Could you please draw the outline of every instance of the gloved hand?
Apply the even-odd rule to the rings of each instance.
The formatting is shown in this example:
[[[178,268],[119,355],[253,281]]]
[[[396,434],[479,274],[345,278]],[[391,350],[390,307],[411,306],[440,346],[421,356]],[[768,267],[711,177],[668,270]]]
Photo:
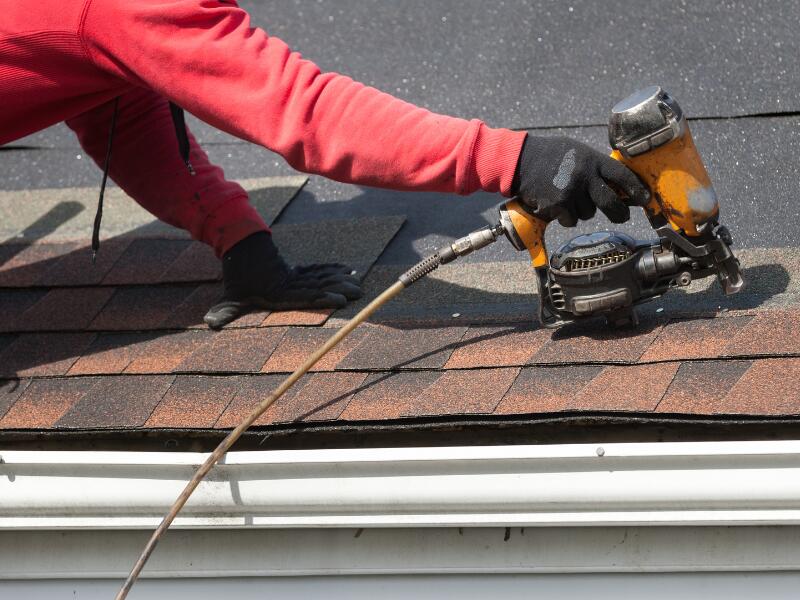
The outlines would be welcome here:
[[[649,191],[633,172],[620,162],[584,144],[565,137],[540,137],[528,135],[523,145],[511,191],[538,216],[547,221],[557,219],[562,226],[575,226],[578,219],[587,220],[593,217],[598,207],[613,223],[622,223],[630,218],[629,204],[643,206],[649,201]]]
[[[352,269],[340,264],[318,264],[288,268],[274,244],[270,232],[257,232],[235,244],[223,257],[224,294],[221,301],[211,308],[203,319],[213,329],[219,329],[230,322],[254,309],[282,310],[308,308],[341,308],[349,301],[361,297],[359,281],[351,275]]]

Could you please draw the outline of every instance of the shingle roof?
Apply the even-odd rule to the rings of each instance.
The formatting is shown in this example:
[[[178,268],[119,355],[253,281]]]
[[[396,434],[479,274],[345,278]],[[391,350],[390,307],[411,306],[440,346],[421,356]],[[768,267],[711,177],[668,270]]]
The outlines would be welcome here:
[[[611,330],[602,321],[588,321],[549,331],[536,325],[530,267],[523,263],[466,263],[449,266],[407,291],[349,337],[256,423],[257,430],[310,426],[358,432],[361,428],[390,424],[412,434],[422,427],[446,427],[465,419],[530,420],[546,416],[634,415],[655,421],[669,417],[792,417],[800,415],[800,311],[774,299],[794,293],[797,267],[771,264],[770,253],[743,251],[742,258],[751,291],[738,298],[725,299],[707,282],[698,282],[685,293],[676,292],[641,308],[642,323],[637,329]],[[402,218],[381,217],[316,223],[308,227],[311,235],[299,235],[302,224],[274,226],[288,255],[354,261],[365,280],[366,298],[336,314],[326,310],[252,313],[221,332],[209,331],[201,316],[221,292],[218,261],[204,246],[163,230],[156,238],[144,223],[103,243],[98,264],[92,268],[85,242],[50,233],[22,244],[18,238],[0,246],[0,305],[5,316],[0,327],[0,430],[18,440],[104,430],[135,432],[217,431],[232,428],[353,313],[403,269],[403,264],[369,268],[402,223]],[[780,266],[786,279],[775,288],[774,268]],[[759,284],[761,277],[774,285],[767,294]],[[341,244],[358,234],[358,242]],[[287,189],[286,203],[296,190]]]
[[[402,294],[344,342],[259,422],[258,432],[308,431],[304,445],[320,443],[324,432],[339,431],[349,444],[362,444],[365,431],[381,431],[380,443],[410,443],[431,428],[439,434],[465,428],[484,443],[504,443],[513,423],[527,442],[542,437],[544,429],[530,425],[566,421],[565,441],[577,439],[592,423],[618,424],[631,439],[651,423],[651,439],[713,421],[741,436],[747,423],[767,423],[756,435],[779,435],[777,428],[800,423],[798,390],[800,259],[796,237],[797,131],[795,6],[756,3],[659,6],[601,4],[554,8],[538,2],[484,8],[484,3],[422,3],[407,11],[408,23],[398,23],[394,8],[375,5],[366,21],[357,9],[336,17],[338,35],[329,35],[329,9],[310,5],[301,20],[291,6],[247,4],[255,21],[329,69],[340,69],[421,105],[498,125],[528,127],[537,135],[566,134],[599,148],[607,146],[606,117],[609,106],[634,89],[658,82],[666,87],[693,118],[692,130],[721,201],[722,221],[732,229],[747,288],[729,299],[708,279],[639,308],[643,324],[635,331],[609,331],[594,321],[549,332],[535,326],[536,300],[529,265],[504,242],[438,271]],[[152,218],[115,188],[108,189],[103,230],[106,236],[95,268],[90,267],[88,243],[96,188],[98,174],[63,127],[29,137],[29,147],[5,153],[0,207],[0,441],[35,443],[75,434],[85,444],[100,430],[165,440],[190,439],[231,427],[328,335],[422,255],[492,219],[498,198],[482,195],[462,200],[435,194],[376,191],[313,178],[299,195],[304,180],[263,151],[191,120],[210,157],[234,177],[270,174],[290,177],[244,181],[253,202],[270,222],[282,214],[274,234],[291,263],[338,259],[353,264],[364,278],[365,299],[338,312],[253,313],[220,334],[206,330],[201,317],[220,293],[218,265],[205,247]],[[639,210],[621,230],[637,237],[653,237]],[[577,233],[610,226],[600,217],[579,225]],[[547,232],[561,241],[575,232],[555,229]],[[627,28],[623,50],[618,34],[630,22],[643,25]],[[386,27],[404,34],[387,42]],[[482,23],[483,36],[474,36],[473,21]],[[398,64],[408,72],[398,84]],[[391,52],[374,52],[398,41]]]

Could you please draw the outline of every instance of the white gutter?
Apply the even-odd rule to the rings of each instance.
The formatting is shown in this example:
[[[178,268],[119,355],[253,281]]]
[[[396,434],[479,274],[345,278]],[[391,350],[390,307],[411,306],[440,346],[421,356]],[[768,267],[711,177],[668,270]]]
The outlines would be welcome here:
[[[232,527],[431,527],[661,525],[784,525],[800,523],[800,442],[796,441],[747,442],[471,447],[250,452],[234,452],[200,485],[175,525],[179,527],[197,528]],[[149,528],[155,526],[206,454],[102,452],[0,452],[0,529]]]

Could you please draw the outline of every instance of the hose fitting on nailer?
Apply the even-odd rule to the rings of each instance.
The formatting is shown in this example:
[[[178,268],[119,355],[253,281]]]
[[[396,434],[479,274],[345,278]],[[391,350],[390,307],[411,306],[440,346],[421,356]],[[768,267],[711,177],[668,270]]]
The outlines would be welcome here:
[[[449,263],[495,242],[500,235],[504,234],[505,229],[500,222],[495,225],[484,227],[456,240],[451,244],[440,249],[432,255],[425,258],[399,277],[400,282],[407,287],[436,269],[441,265]]]

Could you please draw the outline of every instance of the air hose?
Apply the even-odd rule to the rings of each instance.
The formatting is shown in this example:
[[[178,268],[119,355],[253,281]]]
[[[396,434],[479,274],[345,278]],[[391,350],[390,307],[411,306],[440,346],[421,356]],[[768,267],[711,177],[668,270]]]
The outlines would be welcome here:
[[[122,600],[126,598],[156,546],[197,487],[213,467],[217,464],[240,437],[270,406],[282,396],[325,355],[381,307],[403,290],[441,266],[493,243],[505,230],[501,223],[475,231],[442,248],[434,254],[422,260],[400,276],[397,281],[378,296],[352,318],[318,349],[269,396],[260,402],[243,421],[225,437],[194,474],[148,541],[115,599]]]

